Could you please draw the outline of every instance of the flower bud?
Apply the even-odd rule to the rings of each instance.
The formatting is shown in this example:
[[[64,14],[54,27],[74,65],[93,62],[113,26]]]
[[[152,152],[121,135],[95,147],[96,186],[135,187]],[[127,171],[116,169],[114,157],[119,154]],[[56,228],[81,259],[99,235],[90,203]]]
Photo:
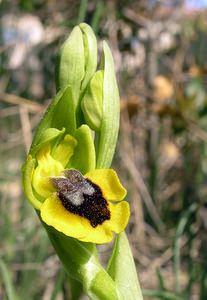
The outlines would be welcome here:
[[[74,102],[74,108],[76,115],[77,122],[80,126],[82,117],[82,113],[80,109],[80,104],[81,98],[91,78],[95,72],[97,65],[97,45],[96,38],[91,28],[86,23],[81,23],[80,25],[75,27],[70,34],[68,38],[65,42],[61,48],[58,59],[56,70],[56,81],[57,91],[62,90],[69,85],[72,89],[73,98]]]
[[[104,74],[102,70],[96,72],[92,78],[89,83],[85,94],[82,100],[81,105],[82,111],[83,111],[86,122],[89,126],[89,127],[95,131],[99,131],[101,127],[102,120],[103,114],[103,86]]]
[[[103,42],[103,51],[101,68],[104,72],[103,89],[103,110],[101,126],[98,141],[97,150],[97,168],[106,168],[111,165],[115,150],[117,141],[119,125],[120,106],[120,102],[118,88],[116,80],[113,58],[110,50],[106,42]]]

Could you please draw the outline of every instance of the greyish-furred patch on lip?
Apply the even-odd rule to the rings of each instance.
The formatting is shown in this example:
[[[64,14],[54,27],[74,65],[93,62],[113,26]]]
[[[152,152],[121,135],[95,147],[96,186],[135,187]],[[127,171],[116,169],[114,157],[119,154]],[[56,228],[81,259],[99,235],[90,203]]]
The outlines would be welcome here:
[[[88,219],[93,227],[101,224],[105,221],[110,219],[110,212],[108,209],[108,203],[104,197],[101,190],[99,186],[95,184],[88,179],[84,178],[80,172],[74,169],[64,170],[64,176],[56,177],[52,177],[51,180],[54,186],[57,190],[57,195],[60,200],[65,208],[72,213],[77,214]]]

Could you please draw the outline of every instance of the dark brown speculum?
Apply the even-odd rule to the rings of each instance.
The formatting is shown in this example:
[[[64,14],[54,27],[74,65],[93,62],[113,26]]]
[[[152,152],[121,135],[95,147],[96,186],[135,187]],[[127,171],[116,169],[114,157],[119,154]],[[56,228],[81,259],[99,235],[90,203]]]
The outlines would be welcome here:
[[[88,219],[93,227],[101,224],[105,221],[110,219],[110,212],[108,208],[108,203],[104,197],[101,190],[98,185],[95,184],[88,179],[84,178],[80,172],[76,170],[71,169],[64,172],[64,177],[55,177],[51,178],[53,184],[57,190],[57,195],[60,200],[65,208],[72,213],[77,214]]]

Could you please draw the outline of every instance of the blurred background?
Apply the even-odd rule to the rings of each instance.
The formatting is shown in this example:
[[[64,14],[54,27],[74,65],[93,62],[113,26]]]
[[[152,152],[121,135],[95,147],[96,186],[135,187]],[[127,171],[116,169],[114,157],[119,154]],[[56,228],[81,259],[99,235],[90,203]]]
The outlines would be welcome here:
[[[70,32],[73,26],[84,21],[92,26],[99,40],[104,39],[108,41],[114,57],[121,98],[121,120],[119,140],[113,167],[117,170],[128,191],[128,197],[132,212],[131,220],[127,230],[135,259],[145,299],[188,300],[207,300],[207,106],[207,0],[162,0],[133,1],[49,0],[0,0],[0,7],[0,146],[0,299],[66,300],[72,299],[71,290],[66,284],[65,275],[42,227],[33,210],[24,198],[21,186],[21,166],[31,143],[33,132],[48,104],[55,94],[54,68],[58,49]],[[112,244],[99,247],[104,264],[111,251]]]

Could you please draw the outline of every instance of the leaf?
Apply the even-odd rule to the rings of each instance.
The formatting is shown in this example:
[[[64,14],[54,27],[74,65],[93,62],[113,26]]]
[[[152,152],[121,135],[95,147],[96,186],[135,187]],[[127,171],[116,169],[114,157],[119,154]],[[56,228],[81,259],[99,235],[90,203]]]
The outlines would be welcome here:
[[[108,269],[109,274],[115,282],[118,289],[121,295],[120,299],[135,300],[133,299],[139,300],[143,300],[142,295],[137,276],[136,269],[131,251],[127,238],[124,232],[120,233],[122,234],[117,235],[112,255],[109,262]]]

